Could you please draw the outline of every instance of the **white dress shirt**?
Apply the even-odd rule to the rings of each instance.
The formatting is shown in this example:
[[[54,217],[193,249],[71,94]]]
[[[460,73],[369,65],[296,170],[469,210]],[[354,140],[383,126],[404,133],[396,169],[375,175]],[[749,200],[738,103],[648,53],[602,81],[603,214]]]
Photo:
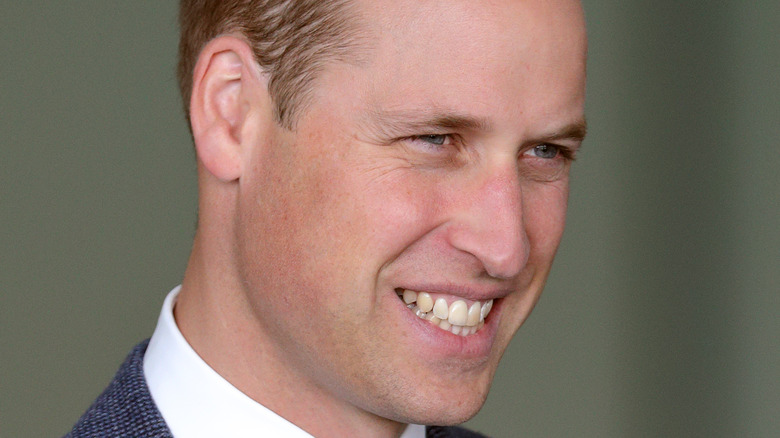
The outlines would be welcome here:
[[[312,438],[310,434],[253,400],[227,381],[202,360],[184,338],[177,326],[173,314],[173,307],[181,286],[177,286],[169,293],[164,302],[158,323],[145,354],[143,368],[151,396],[174,437],[179,438],[189,438],[225,436],[236,437],[251,437]],[[409,425],[401,438],[425,438],[425,427],[419,425]]]

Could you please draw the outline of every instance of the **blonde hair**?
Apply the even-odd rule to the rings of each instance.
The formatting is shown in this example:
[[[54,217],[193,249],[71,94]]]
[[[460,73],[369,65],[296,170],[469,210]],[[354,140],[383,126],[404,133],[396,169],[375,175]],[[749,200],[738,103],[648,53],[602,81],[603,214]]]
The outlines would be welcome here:
[[[348,62],[356,59],[357,29],[353,14],[349,11],[351,3],[346,0],[181,0],[179,18],[181,34],[179,47],[178,80],[186,114],[189,119],[189,104],[193,82],[193,70],[201,50],[212,39],[223,34],[238,32],[247,38],[252,47],[256,61],[269,77],[269,93],[274,102],[276,119],[283,127],[294,129],[295,119],[309,97],[313,82],[325,64],[336,61]]]

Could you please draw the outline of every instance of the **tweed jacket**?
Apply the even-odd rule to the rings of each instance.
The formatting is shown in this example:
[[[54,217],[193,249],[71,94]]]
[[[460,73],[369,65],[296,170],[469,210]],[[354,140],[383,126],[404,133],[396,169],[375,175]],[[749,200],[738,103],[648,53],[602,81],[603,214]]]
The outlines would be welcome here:
[[[148,343],[148,339],[134,348],[120,368],[114,379],[64,438],[174,438],[151,397],[143,372],[143,359]],[[449,427],[427,426],[426,431],[426,438],[485,438],[484,436],[458,427]]]

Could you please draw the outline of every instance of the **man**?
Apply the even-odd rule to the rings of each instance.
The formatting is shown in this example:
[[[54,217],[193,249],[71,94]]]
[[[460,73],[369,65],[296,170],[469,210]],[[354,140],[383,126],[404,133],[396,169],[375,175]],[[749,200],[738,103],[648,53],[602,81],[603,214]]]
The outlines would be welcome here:
[[[475,415],[485,401],[495,369],[508,343],[539,298],[563,230],[570,163],[584,136],[583,106],[586,44],[581,6],[575,0],[507,0],[181,1],[182,36],[180,76],[197,155],[199,192],[199,222],[183,284],[168,296],[152,341],[135,349],[111,386],[76,425],[71,436],[260,436],[373,437],[472,436],[462,428],[418,426],[459,424]]]

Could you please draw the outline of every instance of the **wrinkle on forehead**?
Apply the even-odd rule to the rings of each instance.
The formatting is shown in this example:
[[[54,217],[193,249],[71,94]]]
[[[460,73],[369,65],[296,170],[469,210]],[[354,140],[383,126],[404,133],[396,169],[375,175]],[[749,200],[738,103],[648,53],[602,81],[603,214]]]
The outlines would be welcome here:
[[[361,106],[360,121],[389,132],[418,127],[464,128],[474,131],[483,129],[522,128],[529,137],[543,136],[569,125],[583,125],[583,114],[586,42],[582,9],[577,0],[391,0],[358,1],[356,11],[364,25],[371,49],[364,65],[334,65],[324,74],[332,79],[329,84],[351,84],[340,89],[339,95],[352,95],[351,103]],[[333,100],[326,102],[330,113],[336,110]],[[344,107],[340,112],[356,113]]]
[[[580,0],[370,0],[360,2],[359,10],[363,11],[364,21],[377,36],[390,35],[395,40],[406,38],[414,41],[423,32],[429,31],[456,36],[462,34],[476,36],[469,31],[477,28],[483,30],[486,23],[496,29],[505,29],[511,27],[522,29],[523,38],[513,41],[520,44],[533,43],[529,46],[538,47],[539,39],[560,38],[571,44],[578,40],[585,41],[585,31],[584,15]],[[500,40],[500,34],[483,34],[483,40],[494,42]],[[386,13],[392,9],[394,13]]]
[[[493,76],[517,77],[532,69],[543,69],[551,75],[570,74],[584,69],[586,48],[584,20],[579,2],[571,0],[530,0],[526,1],[506,0],[481,1],[477,0],[376,0],[364,5],[365,22],[371,22],[370,30],[375,38],[374,57],[372,61],[389,79],[409,77],[429,71],[436,72],[443,70],[493,70]],[[383,12],[384,7],[399,13]],[[560,65],[561,60],[571,64]]]

